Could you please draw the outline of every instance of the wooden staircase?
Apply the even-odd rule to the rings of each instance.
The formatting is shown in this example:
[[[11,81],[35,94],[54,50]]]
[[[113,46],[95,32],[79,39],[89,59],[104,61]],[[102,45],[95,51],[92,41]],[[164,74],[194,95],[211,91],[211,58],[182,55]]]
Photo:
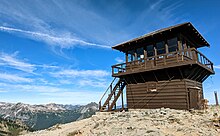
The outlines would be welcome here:
[[[115,85],[116,78],[114,78],[114,79],[106,91],[101,98],[99,102],[99,110],[100,112],[107,111],[113,111],[124,110],[123,94],[123,90],[126,84],[124,80],[122,79],[118,79],[118,80]],[[120,109],[117,109],[116,103],[120,96],[121,96],[122,104]],[[103,106],[102,103],[103,99],[104,101]]]

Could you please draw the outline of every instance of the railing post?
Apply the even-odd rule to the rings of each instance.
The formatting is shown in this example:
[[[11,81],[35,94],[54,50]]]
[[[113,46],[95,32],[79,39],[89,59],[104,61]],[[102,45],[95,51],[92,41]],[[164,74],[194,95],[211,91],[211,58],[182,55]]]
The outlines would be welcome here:
[[[193,60],[197,62],[198,61],[197,58],[197,53],[193,48],[192,52],[193,50]]]
[[[178,54],[180,53],[176,52],[176,57],[178,63],[179,61]]]
[[[182,50],[180,54],[181,56],[181,61],[184,61],[184,57],[182,52]]]
[[[144,65],[146,70],[146,66],[147,58],[144,59]]]
[[[210,63],[211,65],[212,72],[214,70],[213,65],[213,63]]]
[[[99,101],[99,112],[101,109],[101,101]]]
[[[163,55],[164,66],[165,64],[166,66],[166,57],[165,56],[167,55]]]
[[[218,100],[217,91],[214,91],[215,98],[216,104],[217,107],[219,105]]]

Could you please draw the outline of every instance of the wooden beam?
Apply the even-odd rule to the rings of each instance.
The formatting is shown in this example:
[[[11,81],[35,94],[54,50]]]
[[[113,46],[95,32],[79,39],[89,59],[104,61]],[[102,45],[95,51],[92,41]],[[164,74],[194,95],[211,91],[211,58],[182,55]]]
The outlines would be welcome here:
[[[135,57],[135,60],[137,60],[137,52],[134,53]]]
[[[144,67],[146,70],[147,57],[147,52],[145,48],[144,50]]]
[[[124,110],[124,106],[123,93],[123,89],[121,94],[122,106],[122,110]]]
[[[182,43],[178,37],[177,45],[178,43],[178,50],[182,50],[182,44],[181,46]]]
[[[157,82],[158,82],[158,79],[154,72],[153,73],[153,74]]]
[[[145,48],[144,51],[144,59],[147,59],[147,52]]]
[[[154,56],[157,56],[157,50],[155,46],[154,47]]]
[[[218,100],[217,91],[214,92],[216,104],[217,107],[219,105]]]
[[[166,41],[165,43],[165,47],[166,53],[169,53],[168,45]]]
[[[126,51],[126,64],[128,61],[128,53]]]

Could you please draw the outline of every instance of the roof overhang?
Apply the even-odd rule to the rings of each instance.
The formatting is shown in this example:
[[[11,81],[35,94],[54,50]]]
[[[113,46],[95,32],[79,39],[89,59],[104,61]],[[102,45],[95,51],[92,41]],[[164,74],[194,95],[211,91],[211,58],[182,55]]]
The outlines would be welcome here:
[[[130,48],[134,48],[139,47],[141,43],[146,42],[158,41],[158,38],[162,38],[181,33],[182,34],[188,38],[194,41],[196,45],[196,49],[197,48],[205,46],[210,46],[209,44],[190,22],[185,23],[181,24],[180,24],[166,28],[158,30],[152,32],[139,37],[125,42],[119,44],[112,47],[112,49],[115,49],[120,51],[125,52]],[[134,46],[136,47],[133,47]]]

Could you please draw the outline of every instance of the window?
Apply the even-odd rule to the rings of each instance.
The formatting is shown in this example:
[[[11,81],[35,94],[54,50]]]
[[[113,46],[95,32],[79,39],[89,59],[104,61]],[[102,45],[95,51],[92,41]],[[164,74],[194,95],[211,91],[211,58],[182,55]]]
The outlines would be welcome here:
[[[182,45],[181,45],[183,50],[187,47],[184,47],[186,43],[184,38],[182,38]]]
[[[162,54],[164,54],[166,52],[165,49],[165,42],[163,41],[156,43],[157,55]]]
[[[168,51],[171,52],[177,51],[177,37],[167,40],[168,46]]]
[[[147,53],[148,58],[149,57],[154,56],[154,49],[153,45],[149,45],[146,47]]]
[[[137,58],[138,60],[143,59],[144,51],[143,46],[142,48],[138,48],[137,51]]]
[[[148,85],[148,91],[151,92],[157,92],[157,84],[154,82],[149,82]]]
[[[128,50],[128,62],[130,62],[134,60],[135,58],[134,54],[134,50],[130,50],[129,52]]]

